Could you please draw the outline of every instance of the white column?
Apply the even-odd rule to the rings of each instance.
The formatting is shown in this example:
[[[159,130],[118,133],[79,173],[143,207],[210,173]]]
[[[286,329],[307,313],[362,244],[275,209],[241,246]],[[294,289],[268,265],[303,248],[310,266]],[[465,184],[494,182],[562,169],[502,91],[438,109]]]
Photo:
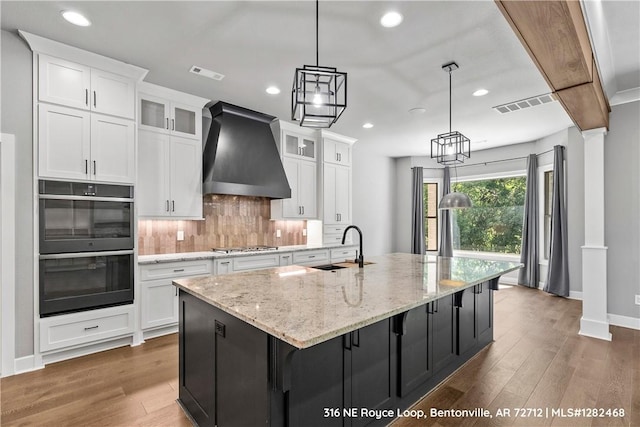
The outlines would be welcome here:
[[[586,131],[582,133],[584,140],[584,150],[585,226],[585,241],[582,247],[582,273],[583,313],[580,323],[580,330],[578,334],[610,341],[611,337],[607,312],[607,248],[604,244],[604,229],[605,225],[604,214],[604,137],[606,133],[605,127]]]

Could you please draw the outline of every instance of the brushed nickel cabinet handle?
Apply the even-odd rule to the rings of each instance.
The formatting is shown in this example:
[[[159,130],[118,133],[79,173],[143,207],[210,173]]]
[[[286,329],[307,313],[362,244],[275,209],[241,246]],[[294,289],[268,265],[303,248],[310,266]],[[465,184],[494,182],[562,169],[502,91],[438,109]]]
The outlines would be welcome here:
[[[94,159],[93,164],[93,171],[94,177],[97,173],[97,171],[96,162]]]
[[[172,125],[172,129],[171,129],[172,131],[175,130],[175,119],[172,118],[171,121]]]
[[[169,119],[167,116],[166,121],[166,128],[168,131],[169,127]]]
[[[169,204],[169,200],[166,200],[166,212],[169,212],[170,209]]]
[[[95,326],[89,327],[85,327],[84,330],[86,331],[94,329],[96,329],[100,326],[96,325]]]
[[[175,212],[175,202],[176,201],[172,200],[172,212]]]
[[[85,159],[85,174],[88,174],[88,159]]]
[[[89,92],[88,88],[86,89],[85,90],[85,105],[88,106],[89,106]]]
[[[97,107],[97,98],[96,91],[93,91],[94,105],[94,107]]]

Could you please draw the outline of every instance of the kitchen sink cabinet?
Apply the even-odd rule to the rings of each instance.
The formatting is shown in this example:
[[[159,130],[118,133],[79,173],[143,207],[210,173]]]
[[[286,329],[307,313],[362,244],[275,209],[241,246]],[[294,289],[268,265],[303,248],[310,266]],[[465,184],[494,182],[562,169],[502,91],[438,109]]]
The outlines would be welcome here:
[[[197,219],[202,218],[202,149],[199,141],[142,130],[138,130],[139,173],[137,190],[138,212],[139,217],[155,217],[188,218]]]
[[[42,178],[54,178],[123,183],[135,183],[135,125],[133,121],[50,104],[40,103],[38,107],[38,175]]]
[[[38,101],[62,105],[88,111],[130,119],[134,119],[135,82],[130,78],[62,59],[40,54],[38,60]]]

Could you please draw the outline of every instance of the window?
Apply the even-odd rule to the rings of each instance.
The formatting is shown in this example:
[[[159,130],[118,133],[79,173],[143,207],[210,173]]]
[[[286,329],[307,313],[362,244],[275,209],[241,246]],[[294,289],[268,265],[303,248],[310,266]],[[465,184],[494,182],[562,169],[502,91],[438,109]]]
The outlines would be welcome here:
[[[423,183],[424,219],[425,239],[426,251],[438,251],[438,245],[438,183]]]
[[[553,180],[553,171],[552,170],[544,172],[544,180],[543,184],[544,188],[544,195],[543,234],[544,248],[543,255],[544,259],[548,259],[550,252],[551,223],[552,211]]]
[[[453,240],[454,249],[487,252],[517,254],[521,252],[522,231],[526,185],[526,176],[513,177],[461,182],[452,185],[452,190],[467,194],[473,202],[473,209],[452,210]]]

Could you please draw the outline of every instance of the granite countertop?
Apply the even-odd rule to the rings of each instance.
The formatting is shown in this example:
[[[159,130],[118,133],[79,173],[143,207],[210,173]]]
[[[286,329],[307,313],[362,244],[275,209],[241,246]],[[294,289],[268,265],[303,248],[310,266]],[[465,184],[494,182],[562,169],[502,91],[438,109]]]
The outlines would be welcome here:
[[[312,250],[341,248],[339,247],[352,248],[358,246],[355,244],[323,244],[321,245],[303,245],[281,246],[276,250],[264,251],[254,251],[242,252],[224,253],[211,251],[195,252],[189,252],[165,254],[142,255],[138,257],[138,264],[140,265],[160,263],[199,260],[205,259],[222,258],[239,257],[273,253],[274,252],[280,253],[305,251]]]
[[[518,262],[492,261],[470,258],[448,258],[396,253],[369,258],[364,268],[351,267],[333,271],[324,271],[295,265],[233,274],[183,279],[172,282],[179,288],[216,307],[298,348],[306,348],[419,306],[461,290],[497,277],[522,266]]]

